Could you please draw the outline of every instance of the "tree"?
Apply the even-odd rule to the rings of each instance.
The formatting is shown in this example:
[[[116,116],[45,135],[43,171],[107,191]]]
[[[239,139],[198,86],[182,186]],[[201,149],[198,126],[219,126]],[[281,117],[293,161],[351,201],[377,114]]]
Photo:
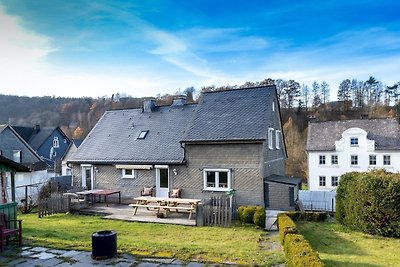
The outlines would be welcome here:
[[[183,93],[186,95],[186,99],[188,103],[193,103],[195,102],[194,98],[194,94],[196,91],[196,89],[192,86],[187,88],[186,88]]]
[[[329,99],[330,93],[330,89],[328,84],[327,84],[324,80],[320,86],[321,93],[322,97],[322,101],[324,105]]]
[[[292,108],[295,101],[300,95],[300,84],[294,80],[290,80],[286,83],[286,87],[284,89],[284,94],[287,100],[288,107],[289,109]]]
[[[302,95],[303,99],[302,102],[305,107],[305,110],[308,111],[308,106],[310,95],[310,91],[308,86],[303,84],[301,88]]]
[[[312,85],[312,96],[313,94],[312,104],[313,108],[317,108],[321,103],[320,90],[320,86],[315,80]]]
[[[368,91],[368,104],[371,105],[377,103],[379,103],[382,92],[382,87],[381,83],[375,78],[376,77],[370,76],[368,80],[365,82],[367,93]]]
[[[352,84],[350,80],[349,79],[345,79],[347,80],[344,80],[340,83],[339,88],[337,94],[338,101],[347,101],[350,99],[351,85]]]

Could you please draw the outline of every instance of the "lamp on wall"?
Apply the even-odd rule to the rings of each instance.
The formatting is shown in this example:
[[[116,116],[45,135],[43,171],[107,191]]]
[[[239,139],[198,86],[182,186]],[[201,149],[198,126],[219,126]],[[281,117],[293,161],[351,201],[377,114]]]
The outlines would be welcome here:
[[[178,174],[177,169],[174,168],[173,171],[174,175],[177,175]]]

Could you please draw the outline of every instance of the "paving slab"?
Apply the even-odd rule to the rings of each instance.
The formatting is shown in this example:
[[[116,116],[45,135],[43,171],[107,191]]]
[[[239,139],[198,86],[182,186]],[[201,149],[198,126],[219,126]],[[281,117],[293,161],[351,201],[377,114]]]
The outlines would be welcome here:
[[[46,252],[60,255],[65,253],[69,251],[64,250],[52,249],[51,249]]]
[[[42,252],[37,254],[31,255],[32,258],[36,258],[41,260],[45,260],[49,259],[54,258],[58,255],[56,254],[46,252]]]
[[[72,257],[77,255],[82,252],[79,251],[71,250],[72,251],[68,251],[63,254],[59,255],[61,256],[66,257]]]
[[[29,251],[36,252],[44,252],[48,250],[48,248],[40,247],[34,247],[28,250],[31,250]]]
[[[157,263],[146,262],[142,262],[140,263],[135,267],[157,267],[161,265]]]
[[[186,267],[204,267],[205,265],[206,264],[195,262],[191,262],[187,264]]]
[[[38,260],[36,263],[37,266],[46,267],[52,267],[62,263],[62,260],[55,258],[50,258],[52,259],[42,260]]]
[[[145,258],[141,260],[144,261],[153,262],[165,264],[170,264],[175,260],[172,258]]]

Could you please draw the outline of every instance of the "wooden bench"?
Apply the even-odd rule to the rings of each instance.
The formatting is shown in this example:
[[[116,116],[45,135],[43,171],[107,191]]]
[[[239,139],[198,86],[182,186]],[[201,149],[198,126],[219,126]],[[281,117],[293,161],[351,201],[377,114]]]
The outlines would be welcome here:
[[[169,211],[174,210],[178,213],[179,212],[185,212],[183,211],[189,212],[189,219],[191,219],[192,212],[196,210],[195,209],[194,207],[186,207],[174,206],[160,205],[156,205],[138,204],[130,204],[128,205],[134,208],[134,212],[133,215],[137,215],[136,214],[138,207],[143,207],[148,209],[146,210],[154,209],[155,211],[156,209],[159,214],[160,210],[165,210],[167,214]]]
[[[7,220],[6,215],[7,214],[1,213],[0,214],[0,249],[1,253],[3,251],[8,237],[12,235],[17,235],[18,237],[18,241],[20,246],[22,246],[22,220]],[[17,228],[15,228],[11,227],[12,224],[16,224]]]

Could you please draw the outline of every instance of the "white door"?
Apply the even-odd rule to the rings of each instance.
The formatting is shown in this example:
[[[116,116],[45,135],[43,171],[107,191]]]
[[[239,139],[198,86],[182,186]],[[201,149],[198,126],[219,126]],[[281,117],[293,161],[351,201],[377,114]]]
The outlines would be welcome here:
[[[165,167],[156,167],[156,197],[168,197],[169,195],[169,170],[167,166]]]
[[[86,166],[82,166],[82,187],[86,190],[90,190],[94,189],[94,182],[93,171],[93,167],[90,165]]]

